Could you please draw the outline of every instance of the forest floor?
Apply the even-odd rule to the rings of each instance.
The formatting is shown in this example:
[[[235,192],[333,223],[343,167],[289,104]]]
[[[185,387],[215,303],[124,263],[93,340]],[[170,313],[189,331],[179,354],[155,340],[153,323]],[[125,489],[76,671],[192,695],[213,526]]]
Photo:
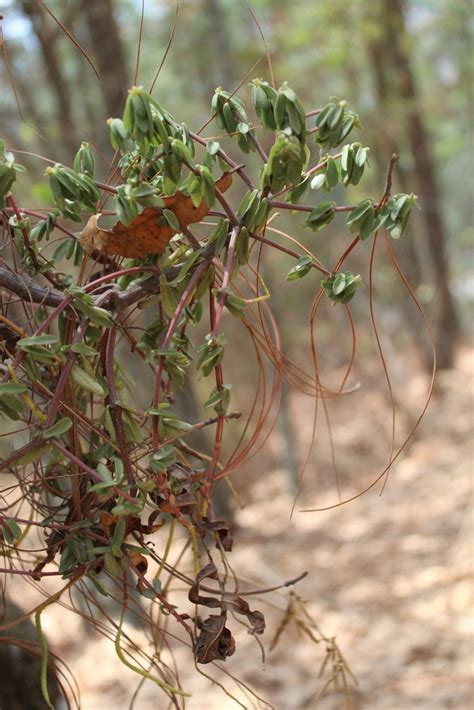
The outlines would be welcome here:
[[[329,473],[330,456],[322,450],[321,474],[308,473],[291,521],[289,517],[294,499],[286,472],[278,469],[254,478],[253,493],[237,516],[238,528],[231,560],[239,576],[255,585],[271,586],[307,570],[309,574],[295,588],[307,611],[329,639],[334,637],[358,684],[349,681],[351,710],[469,710],[473,699],[472,595],[473,525],[472,491],[474,452],[472,443],[474,351],[466,346],[459,351],[456,370],[439,374],[433,399],[416,437],[394,466],[382,496],[379,487],[346,505],[322,512],[300,513],[299,508],[331,506],[338,498]],[[239,677],[278,710],[345,710],[345,696],[331,687],[322,699],[315,700],[329,673],[317,678],[327,643],[315,644],[290,621],[272,652],[267,649],[283,617],[288,595],[280,592],[267,598],[248,597],[252,607],[264,611],[267,623],[265,663],[254,639],[243,630],[236,633],[237,651],[224,668]],[[53,650],[69,664],[81,688],[82,710],[126,710],[138,680],[118,662],[111,641],[87,633],[81,622],[57,607],[44,614],[43,624]],[[372,480],[374,460],[391,425],[390,416],[380,418],[379,402],[373,392],[355,417],[353,408],[336,407],[332,432],[340,453],[340,495],[349,499]],[[184,688],[192,692],[188,710],[228,710],[238,707],[221,689],[196,673],[184,649],[175,654]],[[401,392],[401,429],[406,431],[415,420],[427,388],[427,374],[407,371],[401,365],[393,375],[394,389]],[[290,409],[298,419],[298,435],[303,445],[311,428],[311,402],[295,396]],[[135,701],[134,710],[164,710],[166,706],[154,685],[146,682]],[[239,694],[234,683],[221,671],[208,666],[204,669],[235,692],[246,707],[272,707]],[[277,461],[282,444],[276,433],[269,445]]]

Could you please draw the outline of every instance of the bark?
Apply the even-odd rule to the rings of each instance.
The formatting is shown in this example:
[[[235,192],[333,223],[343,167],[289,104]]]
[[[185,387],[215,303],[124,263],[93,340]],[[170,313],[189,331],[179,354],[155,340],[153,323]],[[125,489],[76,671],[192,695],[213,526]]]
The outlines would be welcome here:
[[[235,72],[232,65],[230,49],[230,38],[228,34],[224,15],[219,0],[205,0],[204,8],[208,18],[208,29],[207,40],[210,45],[211,53],[216,79],[223,87],[229,90],[234,85],[235,79]]]
[[[204,94],[209,102],[218,85],[231,92],[235,85],[236,77],[229,47],[230,39],[227,31],[225,13],[219,0],[203,0],[196,7],[191,4],[186,9],[187,15],[186,20],[191,28],[189,41],[184,58],[188,55],[192,55],[196,77],[192,78],[199,83],[199,101]],[[186,72],[186,62],[182,66]]]
[[[449,272],[446,248],[446,237],[441,206],[441,197],[430,147],[429,136],[424,124],[419,106],[418,95],[410,65],[405,43],[406,36],[403,4],[401,0],[384,0],[385,20],[389,38],[385,50],[390,53],[398,95],[405,100],[407,108],[406,117],[407,132],[415,167],[417,183],[417,193],[419,197],[430,256],[435,278],[436,293],[435,316],[435,333],[439,368],[448,368],[453,366],[455,341],[458,334],[458,320],[449,284]]]
[[[288,387],[286,381],[283,385],[279,416],[277,424],[279,433],[281,434],[283,445],[280,452],[282,464],[287,473],[289,488],[291,494],[295,494],[298,488],[298,484],[300,468],[300,462],[298,454],[298,443],[289,404]]]
[[[46,135],[46,123],[38,110],[35,100],[34,84],[29,81],[29,71],[24,62],[22,48],[19,44],[9,43],[7,50],[12,72],[12,79],[20,108],[23,115],[26,121],[43,135]],[[12,127],[18,132],[22,125],[19,121],[20,116],[17,107],[11,120]],[[9,121],[9,117],[4,110],[3,119]],[[20,146],[20,141],[16,140],[12,145]]]
[[[30,618],[0,633],[0,707],[4,710],[47,710],[47,705],[42,695],[40,679],[41,675],[41,653],[36,628]],[[64,697],[61,691],[56,671],[50,660],[48,667],[48,690],[50,698],[55,707],[66,707]],[[11,601],[4,599],[0,604],[0,625],[10,623],[25,613]]]
[[[384,121],[378,121],[376,128],[378,147],[376,159],[378,170],[381,176],[385,174],[386,170],[385,158],[395,153],[400,155],[404,150],[398,135],[398,123],[395,119],[392,91],[390,80],[391,69],[388,55],[385,49],[387,38],[380,36],[369,41],[367,48],[377,101],[379,115],[384,117]],[[397,255],[402,269],[412,287],[416,290],[423,279],[423,264],[417,248],[415,230],[410,224],[406,234],[397,246]],[[409,326],[416,343],[420,347],[427,368],[431,368],[432,353],[429,340],[424,330],[419,328],[419,315],[412,306],[411,301],[404,299],[401,304],[404,319]],[[412,171],[406,170],[402,163],[397,165],[397,179],[403,192],[411,193],[416,177]]]
[[[69,88],[63,74],[61,62],[57,47],[57,35],[54,28],[50,26],[45,15],[34,0],[22,0],[22,9],[30,21],[39,43],[44,63],[46,68],[48,81],[55,97],[62,141],[69,157],[77,150],[78,144],[75,133],[74,120],[72,115]]]
[[[97,67],[102,81],[103,95],[108,116],[122,116],[124,104],[129,86],[129,75],[125,50],[120,35],[118,25],[111,0],[84,0],[82,4],[82,10],[85,15],[92,43],[92,49],[97,63]]]
[[[291,411],[290,402],[291,389],[287,382],[283,380],[278,420],[276,426],[281,439],[278,464],[285,470],[288,490],[293,495],[297,492],[301,463],[301,459],[299,449],[297,431]],[[264,277],[272,297],[272,311],[275,317],[282,342],[290,344],[294,338],[287,319],[288,305],[278,286],[278,282],[269,268]],[[270,382],[272,378],[271,367],[268,367],[268,378]]]

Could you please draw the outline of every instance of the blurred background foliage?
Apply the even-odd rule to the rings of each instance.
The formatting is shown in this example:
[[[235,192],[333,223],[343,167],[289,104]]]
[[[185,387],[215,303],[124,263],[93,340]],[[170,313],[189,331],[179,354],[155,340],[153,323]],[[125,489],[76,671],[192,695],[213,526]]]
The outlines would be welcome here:
[[[171,113],[196,128],[208,119],[211,94],[217,85],[233,91],[243,80],[240,97],[249,98],[248,80],[258,75],[271,80],[262,34],[270,55],[276,84],[288,79],[308,110],[322,106],[330,96],[345,97],[362,118],[361,141],[371,147],[371,170],[361,188],[352,188],[355,201],[371,190],[374,197],[380,194],[388,159],[393,151],[400,154],[396,189],[417,193],[422,208],[410,225],[410,231],[396,249],[401,263],[421,302],[426,306],[435,329],[440,366],[449,368],[453,361],[453,345],[467,319],[474,294],[474,279],[468,270],[472,238],[472,154],[470,150],[472,111],[472,7],[468,0],[321,0],[316,3],[309,0],[254,0],[250,7],[244,0],[185,0],[179,4],[156,0],[145,2],[141,32],[141,0],[50,0],[47,6],[93,61],[101,80],[41,2],[33,0],[0,0],[7,61],[2,64],[1,133],[11,148],[34,152],[70,165],[81,139],[90,141],[101,156],[104,176],[111,153],[104,119],[121,114],[128,87],[136,82],[150,87],[164,57],[172,33],[172,42],[153,91]],[[394,296],[395,278],[381,264],[378,276],[378,299],[384,310],[391,333],[403,348],[413,338],[428,361],[429,352],[414,311],[407,299]],[[37,203],[47,204],[49,197],[40,181],[44,163],[25,160],[32,171],[31,197]],[[319,247],[322,260],[331,259],[330,238]],[[306,313],[300,308],[292,326],[306,323]],[[289,286],[283,295],[290,308],[295,290]],[[292,229],[292,236],[302,240],[315,239]],[[338,226],[327,230],[340,245]],[[288,265],[276,266],[283,257],[275,254],[275,273]],[[206,136],[216,132],[215,123],[206,128]],[[291,340],[296,346],[300,338],[295,328]],[[308,304],[315,285],[307,285]],[[302,304],[299,287],[296,304]]]

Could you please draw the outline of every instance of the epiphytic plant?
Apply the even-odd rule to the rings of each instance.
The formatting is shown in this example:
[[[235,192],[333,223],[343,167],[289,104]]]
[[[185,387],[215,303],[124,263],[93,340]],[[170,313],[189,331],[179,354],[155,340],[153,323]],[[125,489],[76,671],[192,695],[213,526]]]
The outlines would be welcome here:
[[[13,446],[1,469],[16,478],[4,489],[1,514],[3,573],[15,572],[40,583],[46,575],[64,580],[57,592],[35,610],[41,640],[41,612],[72,586],[87,594],[90,621],[104,596],[116,600],[122,612],[112,627],[117,654],[126,665],[157,684],[177,708],[184,705],[186,693],[173,666],[165,662],[163,651],[180,632],[199,665],[225,659],[236,651],[229,616],[242,620],[254,637],[264,633],[265,621],[231,573],[228,558],[233,542],[227,521],[215,517],[214,500],[215,487],[258,448],[270,405],[258,391],[246,414],[248,420],[230,458],[221,460],[226,421],[241,415],[232,409],[232,385],[225,380],[226,329],[241,327],[255,347],[257,367],[264,381],[264,359],[274,364],[273,401],[278,398],[283,378],[292,379],[290,363],[280,350],[270,315],[271,298],[260,268],[269,250],[279,250],[295,259],[286,280],[316,277],[312,321],[323,296],[346,309],[363,280],[342,268],[349,252],[381,231],[394,238],[401,236],[416,198],[412,195],[390,195],[395,156],[390,161],[386,185],[378,201],[368,198],[350,206],[316,198],[319,192],[359,183],[368,164],[368,147],[346,140],[360,122],[344,101],[333,98],[321,109],[307,113],[297,95],[285,82],[279,89],[258,78],[251,83],[251,100],[257,120],[250,119],[244,104],[237,96],[217,88],[212,101],[212,119],[241,153],[261,156],[262,168],[257,176],[227,153],[217,138],[207,139],[178,121],[139,85],[130,89],[122,118],[109,118],[110,139],[116,154],[106,183],[95,180],[94,155],[87,142],[81,145],[71,168],[54,162],[46,168],[53,206],[46,214],[20,206],[15,195],[24,170],[4,144],[0,143],[0,202],[3,236],[0,282],[4,295],[1,317],[2,347],[1,416],[10,428]],[[325,267],[311,251],[271,238],[276,216],[288,211],[295,224],[317,233],[344,213],[352,238],[333,267]],[[173,408],[174,392],[188,385],[187,372],[196,370],[208,385],[203,407],[213,414],[203,421],[184,421]],[[124,652],[123,620],[128,608],[149,618],[153,631],[149,654],[135,648],[129,638]],[[193,556],[194,574],[170,561],[169,552],[175,530],[180,529]],[[214,446],[209,456],[186,445],[188,434],[203,427],[214,428]],[[149,400],[143,404],[127,369],[137,361]],[[299,384],[315,397],[326,395],[316,375],[308,374]],[[173,596],[170,579],[187,587],[189,604],[183,606]],[[275,134],[268,156],[258,138],[261,133]],[[168,532],[168,542],[159,547],[153,543],[156,531]],[[201,339],[192,334],[200,323],[208,333]],[[71,221],[83,224],[80,233],[71,232]],[[113,217],[110,229],[99,225],[106,216]],[[47,651],[42,640],[45,679]],[[61,241],[52,252],[53,235]],[[46,681],[42,689],[49,704]],[[311,205],[303,200],[309,190]]]

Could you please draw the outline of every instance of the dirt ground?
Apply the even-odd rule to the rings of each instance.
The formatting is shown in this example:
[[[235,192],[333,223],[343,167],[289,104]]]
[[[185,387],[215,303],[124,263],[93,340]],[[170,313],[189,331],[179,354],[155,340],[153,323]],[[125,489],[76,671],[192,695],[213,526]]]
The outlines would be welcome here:
[[[359,685],[350,682],[352,710],[468,710],[473,703],[472,592],[473,540],[472,481],[474,453],[472,444],[474,351],[466,346],[459,351],[457,369],[439,375],[435,396],[417,436],[393,469],[382,497],[379,487],[348,505],[321,512],[297,513],[289,520],[293,499],[286,472],[276,469],[269,475],[255,475],[251,501],[236,515],[239,527],[231,560],[240,577],[254,585],[272,586],[308,570],[308,576],[297,585],[297,593],[306,603],[306,608],[327,637],[334,637]],[[267,652],[274,632],[283,616],[288,594],[282,593],[252,600],[252,605],[265,613],[268,629],[264,637],[265,663],[253,638],[234,626],[238,652],[224,664],[226,670],[237,675],[278,710],[344,710],[344,696],[331,690],[321,700],[314,699],[329,675],[317,678],[326,643],[314,644],[289,622],[273,652]],[[120,710],[128,708],[138,680],[116,658],[112,643],[101,637],[87,634],[79,620],[58,607],[44,614],[43,625],[53,648],[71,667],[81,688],[83,710]],[[369,401],[362,398],[358,415],[336,408],[332,434],[338,443],[341,499],[353,496],[367,484],[386,453],[386,436],[390,429],[390,415],[381,417],[375,394]],[[184,650],[176,653],[184,688],[192,693],[188,710],[228,710],[239,706],[193,669]],[[310,467],[296,507],[327,507],[338,501],[327,453],[322,446],[318,472]],[[402,406],[401,430],[413,423],[428,383],[424,373],[407,374],[401,363],[393,374],[395,390]],[[306,442],[310,428],[311,401],[295,397],[290,404],[297,418],[299,441]],[[135,710],[154,710],[166,707],[155,686],[145,683],[133,706]],[[223,679],[246,707],[271,707],[239,692],[222,671],[206,667],[218,681]],[[283,442],[275,435],[269,445],[276,459]]]

